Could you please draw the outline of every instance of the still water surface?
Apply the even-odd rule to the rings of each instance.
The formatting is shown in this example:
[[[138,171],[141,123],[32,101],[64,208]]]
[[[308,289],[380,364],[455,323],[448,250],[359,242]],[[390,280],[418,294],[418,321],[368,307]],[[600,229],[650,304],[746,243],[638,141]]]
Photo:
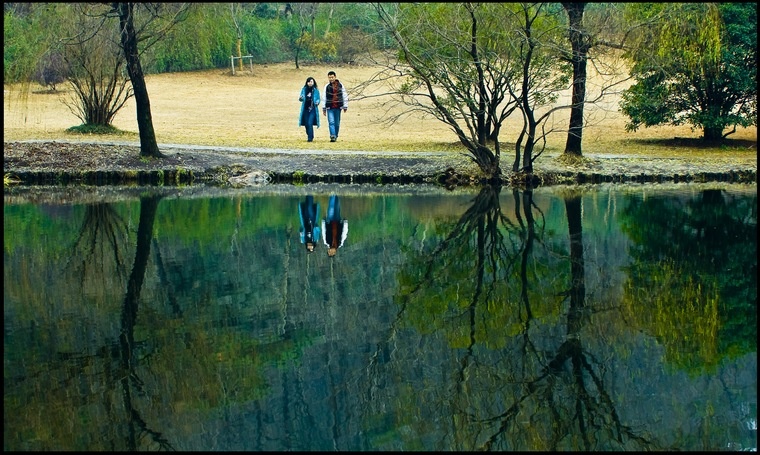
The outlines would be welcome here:
[[[757,450],[757,186],[687,184],[567,188],[408,191],[390,187],[324,185],[165,196],[147,193],[131,198],[29,202],[30,198],[4,195],[4,450],[351,450]],[[337,194],[348,227],[346,239],[333,258],[321,244],[310,254],[300,241],[298,204],[311,194],[324,219],[330,194]]]

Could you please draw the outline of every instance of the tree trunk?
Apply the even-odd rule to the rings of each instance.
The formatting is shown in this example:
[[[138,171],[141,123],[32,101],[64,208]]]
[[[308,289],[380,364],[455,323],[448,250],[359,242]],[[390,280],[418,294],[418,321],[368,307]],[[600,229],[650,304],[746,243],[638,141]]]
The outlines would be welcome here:
[[[331,25],[331,21],[334,13],[334,6],[331,2],[329,5],[329,12],[327,16],[326,25],[325,27],[324,38],[328,37]],[[316,10],[315,8],[314,16],[316,16]],[[316,37],[316,35],[314,32],[313,36]]]
[[[150,108],[150,103],[144,76],[139,57],[137,36],[133,21],[133,12],[135,3],[126,2],[124,3],[113,3],[112,5],[119,15],[121,42],[127,64],[127,69],[132,85],[136,106],[137,120],[141,145],[140,155],[144,157],[164,157],[158,147],[152,122],[152,116]]]
[[[568,15],[569,21],[569,38],[571,43],[572,53],[573,82],[572,87],[572,103],[567,140],[564,153],[582,156],[582,149],[583,117],[586,89],[587,67],[587,53],[590,46],[582,30],[583,26],[582,22],[585,3],[561,3]]]
[[[241,49],[242,39],[238,38],[236,43],[238,60],[239,64],[239,69],[242,73],[243,69],[243,66]]]
[[[528,127],[527,137],[524,149],[523,154],[522,172],[529,174],[533,174],[533,152],[535,147],[536,139],[536,129],[535,122],[531,120],[531,122]]]
[[[718,127],[705,127],[703,130],[703,137],[704,141],[719,141],[723,139],[723,129]]]
[[[469,9],[471,21],[471,46],[470,53],[477,72],[478,84],[478,111],[476,112],[477,122],[477,139],[480,146],[485,146],[487,142],[486,113],[486,99],[488,95],[485,86],[485,76],[481,61],[478,55],[477,36],[477,20],[474,9]]]

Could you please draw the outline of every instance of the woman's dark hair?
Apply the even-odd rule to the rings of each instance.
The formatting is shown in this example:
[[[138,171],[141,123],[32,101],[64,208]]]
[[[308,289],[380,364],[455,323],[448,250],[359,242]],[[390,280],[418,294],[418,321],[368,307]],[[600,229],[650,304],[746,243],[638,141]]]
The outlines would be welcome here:
[[[307,76],[304,86],[307,87],[308,87],[308,84],[309,80],[315,81],[314,82],[314,86],[315,88],[317,84],[315,79],[313,77],[309,76],[308,78]]]

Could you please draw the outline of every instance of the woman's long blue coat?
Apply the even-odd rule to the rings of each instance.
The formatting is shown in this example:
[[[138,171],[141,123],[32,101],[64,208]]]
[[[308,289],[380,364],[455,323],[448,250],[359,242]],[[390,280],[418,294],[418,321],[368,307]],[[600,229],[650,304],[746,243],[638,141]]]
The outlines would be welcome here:
[[[316,113],[315,117],[316,121],[315,125],[319,128],[320,124],[320,120],[319,109],[321,102],[321,96],[318,88],[316,86],[313,88],[314,106]],[[298,120],[298,126],[305,126],[302,121],[306,102],[305,99],[305,91],[306,87],[302,87],[299,98],[305,100],[301,102]]]

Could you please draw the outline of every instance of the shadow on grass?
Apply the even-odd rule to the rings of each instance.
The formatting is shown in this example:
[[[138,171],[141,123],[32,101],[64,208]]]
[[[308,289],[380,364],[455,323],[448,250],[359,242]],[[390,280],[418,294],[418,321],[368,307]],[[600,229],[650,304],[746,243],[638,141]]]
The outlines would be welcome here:
[[[742,150],[751,149],[757,150],[757,141],[746,139],[735,139],[727,138],[720,140],[706,141],[701,138],[689,138],[676,137],[672,138],[642,139],[633,139],[629,142],[645,146],[686,148],[706,150],[711,149],[725,150],[726,149],[738,149]]]

